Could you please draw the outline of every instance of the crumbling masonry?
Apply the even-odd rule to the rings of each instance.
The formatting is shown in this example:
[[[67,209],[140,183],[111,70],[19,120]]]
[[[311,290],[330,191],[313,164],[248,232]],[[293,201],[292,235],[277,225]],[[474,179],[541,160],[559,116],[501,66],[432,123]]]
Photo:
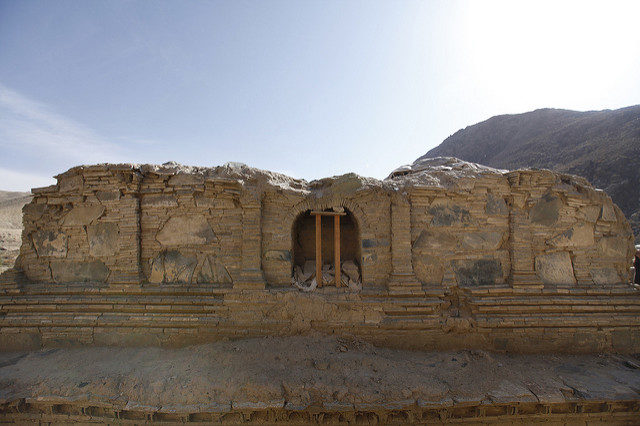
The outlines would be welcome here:
[[[593,189],[584,179],[543,170],[503,171],[441,157],[398,169],[384,182],[351,174],[309,182],[236,164],[213,168],[186,167],[171,163],[163,165],[101,165],[76,167],[58,176],[58,185],[33,190],[34,200],[24,208],[23,243],[16,267],[0,277],[0,347],[18,349],[71,344],[133,344],[176,345],[220,339],[272,334],[293,334],[311,331],[357,335],[376,343],[429,349],[478,348],[532,352],[559,351],[640,351],[640,296],[629,283],[628,267],[633,255],[632,231],[620,210],[603,191]],[[333,214],[342,214],[339,239],[341,281],[335,285]],[[315,275],[316,234],[321,236],[324,286],[309,286]],[[316,231],[313,212],[324,212],[321,231]]]

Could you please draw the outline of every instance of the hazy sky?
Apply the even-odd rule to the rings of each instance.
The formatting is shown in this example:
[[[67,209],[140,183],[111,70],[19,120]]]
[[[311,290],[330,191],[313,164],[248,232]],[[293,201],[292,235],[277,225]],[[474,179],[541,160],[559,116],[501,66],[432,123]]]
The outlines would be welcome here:
[[[523,112],[546,106],[582,110],[617,108],[640,103],[640,2],[599,2],[385,1],[30,1],[0,0],[0,189],[21,190],[52,183],[51,176],[79,164],[106,162],[160,163],[174,160],[185,164],[215,166],[232,160],[308,179],[351,172],[383,179],[396,166],[410,162],[458,130],[497,114]]]

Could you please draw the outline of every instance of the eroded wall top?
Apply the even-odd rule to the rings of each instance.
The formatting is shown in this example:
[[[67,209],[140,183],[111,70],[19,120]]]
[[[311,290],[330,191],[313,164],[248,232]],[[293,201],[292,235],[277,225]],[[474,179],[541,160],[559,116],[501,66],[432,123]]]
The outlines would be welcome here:
[[[212,168],[184,166],[170,162],[163,165],[108,164],[76,167],[57,176],[58,184],[33,190],[34,200],[24,208],[23,242],[18,264],[28,278],[36,282],[127,284],[139,283],[241,286],[289,285],[291,276],[292,225],[298,215],[308,210],[341,207],[352,213],[358,228],[363,282],[381,286],[398,279],[408,285],[462,286],[495,285],[544,285],[607,284],[626,282],[626,270],[633,251],[631,230],[624,216],[604,192],[594,189],[585,179],[544,170],[498,170],[450,158],[426,159],[398,169],[383,181],[349,174],[309,182],[235,163]]]

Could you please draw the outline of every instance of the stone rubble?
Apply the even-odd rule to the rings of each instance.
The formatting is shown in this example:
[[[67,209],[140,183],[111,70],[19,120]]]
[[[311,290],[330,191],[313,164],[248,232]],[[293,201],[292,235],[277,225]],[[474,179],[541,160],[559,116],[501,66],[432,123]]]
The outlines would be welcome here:
[[[294,266],[294,270],[292,280],[292,285],[304,292],[309,292],[314,291],[317,287],[317,282],[315,276],[315,261],[306,261],[303,270],[299,265]],[[360,274],[358,268],[353,261],[345,261],[341,263],[341,285],[338,287],[345,287],[354,291],[358,291],[362,289]],[[325,286],[335,286],[335,268],[333,264],[325,263],[322,269],[323,282]]]

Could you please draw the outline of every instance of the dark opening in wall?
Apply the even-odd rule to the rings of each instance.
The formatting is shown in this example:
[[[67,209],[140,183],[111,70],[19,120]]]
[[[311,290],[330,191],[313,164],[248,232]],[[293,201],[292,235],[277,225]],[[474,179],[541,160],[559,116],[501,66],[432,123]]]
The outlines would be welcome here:
[[[292,242],[293,266],[304,268],[305,262],[315,261],[315,217],[307,210],[299,215],[294,223],[292,231]],[[361,255],[359,230],[356,221],[351,212],[345,209],[346,215],[340,217],[340,252],[341,263],[352,261],[360,270],[360,259]],[[322,260],[324,265],[333,265],[334,261],[334,216],[322,216]]]

